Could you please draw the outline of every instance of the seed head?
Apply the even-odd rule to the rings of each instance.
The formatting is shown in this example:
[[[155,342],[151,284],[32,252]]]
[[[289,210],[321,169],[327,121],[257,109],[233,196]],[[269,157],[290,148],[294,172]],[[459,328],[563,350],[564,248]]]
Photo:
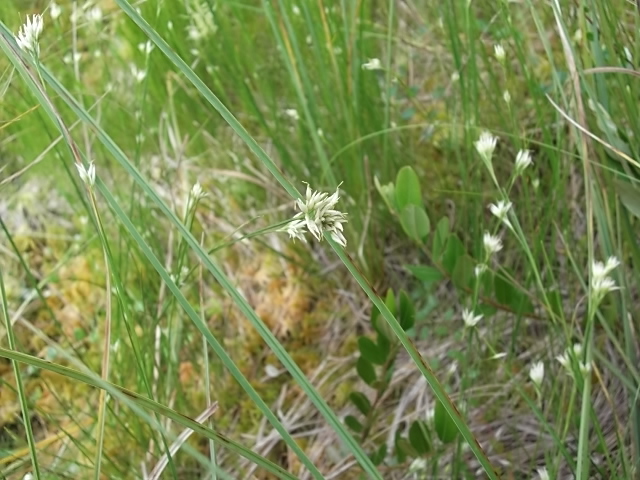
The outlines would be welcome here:
[[[91,161],[87,169],[83,164],[77,163],[75,164],[78,171],[80,177],[83,182],[90,187],[93,187],[95,183],[95,164]]]
[[[43,16],[40,14],[30,15],[32,16],[27,15],[26,22],[21,26],[16,38],[16,42],[21,49],[31,54],[35,58],[39,58],[39,37],[43,30]]]

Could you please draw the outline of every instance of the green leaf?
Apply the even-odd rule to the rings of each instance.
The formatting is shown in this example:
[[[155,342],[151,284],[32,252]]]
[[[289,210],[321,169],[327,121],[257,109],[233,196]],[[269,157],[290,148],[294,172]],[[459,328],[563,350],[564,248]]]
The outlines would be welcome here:
[[[393,332],[387,322],[379,315],[372,315],[372,325],[374,329],[377,333],[379,337],[379,339],[382,338],[386,339],[387,343],[389,343],[390,339],[395,339]],[[375,306],[374,310],[379,312]]]
[[[400,324],[404,331],[411,329],[415,323],[415,309],[413,303],[406,292],[402,290],[399,296],[399,309],[398,320]]]
[[[402,439],[402,434],[398,429],[395,434],[394,443],[394,449],[397,461],[397,463],[404,463],[407,457],[406,451],[404,451],[400,442]]]
[[[381,185],[377,177],[378,176],[374,176],[374,184],[376,188],[382,197],[386,204],[390,212],[394,212],[398,210],[395,199],[395,188],[393,183],[391,182],[385,185]]]
[[[533,312],[533,306],[529,298],[520,291],[517,287],[513,286],[510,282],[500,275],[496,275],[494,279],[494,291],[496,299],[502,304],[506,305],[511,308],[514,312],[518,313]]]
[[[468,255],[465,254],[457,258],[451,277],[453,284],[459,288],[472,288],[475,277],[474,271],[475,267],[475,261]]]
[[[379,465],[385,460],[387,452],[387,448],[386,443],[384,443],[380,445],[380,446],[377,450],[370,455],[371,460],[374,465],[377,466]]]
[[[413,168],[409,166],[406,166],[401,168],[397,175],[395,189],[396,204],[399,210],[402,212],[407,205],[411,205],[419,207],[423,206],[420,184],[418,177]]]
[[[460,240],[455,234],[454,234],[449,237],[445,251],[443,256],[442,263],[443,268],[450,274],[452,273],[458,259],[460,257],[466,253],[464,246]]]
[[[362,432],[364,428],[362,424],[353,416],[351,415],[347,415],[344,420],[345,423],[349,428],[358,433]]]
[[[421,281],[428,286],[441,280],[444,277],[440,271],[433,267],[418,265],[405,265],[405,268],[417,278]]]
[[[445,249],[449,235],[449,231],[450,227],[448,217],[444,217],[439,220],[434,233],[433,242],[432,254],[434,259],[437,260],[441,257]]]
[[[422,244],[429,233],[430,229],[430,221],[423,207],[409,204],[405,206],[401,211],[400,218],[401,225],[406,234],[417,243]]]
[[[379,351],[384,355],[387,360],[388,356],[391,350],[391,345],[390,341],[386,336],[382,335],[378,335],[377,342],[377,346]],[[391,337],[394,338],[396,337]]]
[[[395,440],[395,444],[396,456],[399,463],[403,463],[407,457],[413,458],[418,456],[417,452],[413,448],[408,440],[398,435]]]
[[[367,416],[371,410],[371,405],[367,397],[362,393],[357,391],[353,392],[349,395],[349,399],[364,416]]]
[[[617,180],[614,183],[616,192],[620,198],[621,203],[626,207],[629,212],[638,218],[640,218],[640,191],[630,183]]]
[[[375,370],[372,364],[363,357],[359,357],[356,364],[356,368],[357,372],[360,377],[366,384],[371,385],[376,381],[376,375]]]
[[[427,428],[426,423],[420,420],[415,420],[412,424],[409,430],[408,438],[411,444],[416,451],[419,455],[423,455],[429,452],[430,448],[430,442]]]
[[[358,338],[358,344],[359,350],[362,356],[368,361],[374,364],[380,365],[384,364],[386,360],[386,356],[371,339],[367,337],[362,336]]]
[[[444,407],[444,405],[437,399],[434,414],[434,422],[436,433],[441,441],[446,444],[454,441],[458,434],[458,430],[453,420]]]
[[[390,313],[395,316],[396,314],[396,306],[395,297],[394,293],[392,289],[388,289],[387,294],[385,300],[385,304]]]

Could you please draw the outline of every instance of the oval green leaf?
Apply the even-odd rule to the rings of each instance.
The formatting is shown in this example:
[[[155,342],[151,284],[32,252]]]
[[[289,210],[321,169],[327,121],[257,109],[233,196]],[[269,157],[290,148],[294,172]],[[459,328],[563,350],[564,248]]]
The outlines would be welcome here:
[[[417,243],[422,244],[430,231],[430,221],[428,216],[423,207],[410,204],[405,206],[401,211],[400,218],[401,225],[406,234]]]
[[[453,420],[449,415],[440,401],[436,401],[434,416],[434,421],[435,429],[439,439],[445,444],[453,442],[458,434],[458,430]]]
[[[349,397],[351,401],[361,413],[365,416],[367,416],[371,410],[371,405],[367,397],[362,393],[357,391],[350,393]]]
[[[353,416],[351,415],[347,415],[344,420],[345,424],[351,429],[355,432],[358,433],[362,432],[364,428],[360,422]]]
[[[380,365],[384,364],[386,360],[386,356],[384,351],[380,350],[378,346],[371,339],[367,337],[362,336],[358,338],[358,344],[359,350],[362,356],[368,361],[374,364]]]
[[[372,385],[376,380],[376,375],[375,370],[372,364],[363,357],[359,357],[356,364],[356,369],[358,374],[363,381],[368,385]]]
[[[406,166],[401,168],[397,175],[395,187],[395,191],[396,205],[401,212],[405,206],[410,205],[421,207],[423,206],[419,178],[411,166]]]
[[[408,438],[412,446],[416,451],[419,455],[423,455],[429,452],[430,448],[430,442],[427,429],[426,423],[420,420],[415,420],[412,424],[409,430]]]

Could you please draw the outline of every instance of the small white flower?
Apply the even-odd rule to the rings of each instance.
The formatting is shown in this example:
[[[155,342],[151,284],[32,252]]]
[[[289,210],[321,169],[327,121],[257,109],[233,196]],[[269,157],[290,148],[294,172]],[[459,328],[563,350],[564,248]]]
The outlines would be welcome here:
[[[146,70],[142,69],[142,70],[138,69],[136,65],[131,63],[130,67],[130,71],[132,76],[137,83],[138,83],[142,82],[145,78],[147,73]]]
[[[537,468],[538,480],[550,480],[550,477],[546,467]]]
[[[619,289],[616,285],[614,280],[608,276],[612,271],[620,265],[619,261],[615,256],[610,256],[605,264],[596,260],[592,265],[592,293],[597,303],[609,292]]]
[[[494,204],[490,204],[489,208],[492,214],[498,218],[499,220],[503,222],[509,226],[511,225],[507,217],[508,213],[512,206],[513,203],[501,200]]]
[[[516,175],[520,174],[527,168],[532,164],[531,154],[530,154],[529,150],[520,150],[516,156],[515,165],[515,169]]]
[[[362,65],[362,69],[367,70],[382,70],[383,68],[381,62],[378,58],[372,58],[367,62],[363,64]]]
[[[296,5],[295,4],[292,8],[292,11],[294,15],[299,16],[301,12],[299,7]]]
[[[285,109],[284,113],[289,117],[294,120],[297,121],[300,119],[298,112],[296,109],[291,108],[289,109]]]
[[[501,359],[507,356],[507,353],[505,352],[500,352],[488,358],[492,360],[494,360]]]
[[[34,480],[35,477],[34,476],[30,471],[23,476],[23,480]]]
[[[592,367],[591,363],[585,363],[581,361],[579,363],[579,369],[582,375],[585,376],[591,373]]]
[[[36,58],[39,58],[39,37],[43,30],[43,16],[40,14],[30,15],[32,16],[27,15],[26,22],[21,26],[16,38],[16,42],[21,49],[28,52]]]
[[[544,378],[544,363],[540,361],[535,363],[531,366],[529,374],[530,378],[534,384],[539,388]]]
[[[483,236],[483,242],[486,253],[488,257],[500,251],[503,247],[502,243],[500,238],[489,233],[490,232],[485,232]]]
[[[415,458],[409,467],[409,473],[416,473],[425,471],[427,467],[427,460],[423,458]]]
[[[93,187],[95,183],[95,164],[91,161],[87,170],[84,165],[79,163],[75,164],[78,171],[80,177],[82,181],[90,187]]]
[[[536,178],[532,180],[532,185],[535,190],[537,190],[539,188],[540,184],[540,179],[538,178]]]
[[[460,76],[459,72],[455,71],[451,74],[451,75],[450,79],[452,83],[455,83],[459,81],[460,80]]]
[[[51,19],[55,21],[61,14],[62,13],[62,9],[57,3],[53,2],[52,1],[49,5],[49,13],[51,17]]]
[[[474,144],[476,149],[479,154],[485,161],[490,162],[497,143],[497,138],[488,132],[483,132],[480,136],[478,140]]]
[[[506,102],[504,103],[510,104],[511,100],[511,96],[508,90],[505,90],[503,93],[503,100]]]
[[[475,327],[478,323],[483,317],[483,315],[482,314],[478,315],[474,315],[474,313],[468,309],[464,308],[462,312],[462,317],[464,322],[466,326],[470,328]]]
[[[84,15],[88,23],[92,23],[94,24],[99,22],[103,20],[103,15],[102,11],[100,7],[95,7],[86,11]]]
[[[505,51],[502,45],[501,44],[498,44],[494,45],[494,52],[495,56],[498,61],[503,62],[505,58]]]
[[[570,370],[571,366],[571,361],[567,352],[563,352],[565,353],[556,356],[556,360],[565,368],[569,370]]]
[[[474,273],[476,277],[480,277],[487,269],[487,265],[485,264],[477,264],[474,269]]]
[[[297,238],[307,244],[307,241],[304,235],[306,233],[305,226],[306,225],[304,220],[293,220],[280,230],[281,231],[286,232],[294,242]]]
[[[193,186],[190,193],[192,198],[196,200],[202,199],[208,195],[202,188],[202,187],[199,182],[196,182]]]
[[[580,358],[582,357],[583,349],[582,345],[579,343],[575,343],[572,348],[575,356],[577,357],[575,358]]]
[[[594,262],[592,266],[592,276],[595,278],[603,278],[608,275],[616,268],[620,265],[619,260],[614,256],[612,256],[607,259],[606,265],[598,261]]]
[[[138,49],[143,53],[147,55],[153,50],[155,46],[154,45],[149,39],[148,41],[144,42],[138,44]]]

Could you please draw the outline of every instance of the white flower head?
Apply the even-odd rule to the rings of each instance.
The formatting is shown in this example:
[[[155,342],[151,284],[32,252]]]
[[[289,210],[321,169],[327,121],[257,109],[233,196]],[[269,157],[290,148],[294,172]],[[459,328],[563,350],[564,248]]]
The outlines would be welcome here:
[[[577,364],[579,365],[579,369],[581,373],[583,376],[587,376],[592,370],[592,365],[589,361],[589,363],[585,363],[581,361]]]
[[[504,222],[507,226],[511,227],[511,224],[508,219],[507,216],[509,212],[512,207],[512,203],[507,201],[500,200],[495,204],[490,204],[489,208],[492,214],[497,217],[500,221]]]
[[[297,121],[300,119],[298,112],[296,109],[291,108],[289,109],[285,109],[284,113],[289,117],[294,120]]]
[[[381,62],[378,58],[372,58],[367,62],[363,64],[362,65],[362,69],[365,70],[382,70],[383,68]]]
[[[490,162],[497,143],[497,138],[488,132],[483,132],[480,136],[478,140],[474,144],[476,149],[479,154],[486,162]]]
[[[550,477],[546,467],[537,468],[538,480],[550,480]]]
[[[565,352],[555,357],[557,358],[556,359],[562,366],[570,371],[571,369],[571,361],[569,356],[567,352]]]
[[[147,55],[155,48],[154,44],[149,40],[146,41],[138,44],[138,49],[143,53]]]
[[[103,18],[103,13],[101,9],[101,8],[96,6],[87,10],[84,14],[86,21],[91,24],[95,24],[101,22]]]
[[[520,174],[532,164],[531,154],[529,150],[520,150],[517,155],[515,161],[515,170],[516,176]]]
[[[49,5],[49,13],[51,17],[51,19],[55,21],[61,14],[62,13],[62,9],[57,3],[53,2],[52,1]]]
[[[288,233],[289,237],[295,242],[296,239],[298,239],[305,243],[308,243],[304,235],[306,232],[305,227],[306,223],[302,220],[294,220],[289,222],[285,227],[279,230]]]
[[[540,387],[544,377],[544,363],[540,361],[535,363],[531,366],[529,374],[530,378],[536,387]]]
[[[503,247],[502,243],[500,238],[489,233],[490,232],[485,232],[483,236],[483,243],[487,256],[488,257],[500,251]]]
[[[130,68],[131,75],[137,83],[138,83],[142,82],[145,78],[147,73],[146,70],[142,69],[138,69],[136,65],[131,63]]]
[[[506,89],[503,93],[503,101],[504,99],[505,103],[510,104],[511,100],[511,96],[509,91],[507,90]]]
[[[612,271],[620,265],[619,259],[611,255],[604,264],[602,262],[596,261],[592,264],[592,286],[591,284],[592,293],[597,302],[598,302],[608,293],[619,288],[616,285],[614,280],[608,276]]]
[[[577,359],[582,357],[583,349],[582,344],[578,343],[575,343],[572,348],[573,352]]]
[[[23,50],[30,53],[33,57],[38,58],[39,56],[39,37],[43,30],[43,16],[40,14],[30,15],[32,16],[27,15],[26,22],[21,26],[17,35],[16,36],[16,41],[19,47]]]
[[[93,187],[95,183],[95,164],[91,161],[87,169],[83,164],[77,163],[75,164],[78,171],[80,177],[83,182],[90,187]]]
[[[411,464],[410,464],[408,472],[411,473],[415,473],[422,472],[426,471],[427,467],[427,460],[423,458],[415,458]]]
[[[290,237],[294,239],[304,239],[305,227],[318,241],[322,240],[324,232],[328,233],[335,242],[346,248],[347,241],[343,233],[343,224],[347,222],[346,214],[334,208],[340,197],[338,188],[332,196],[325,192],[312,191],[308,183],[304,199],[298,199],[296,204],[300,212],[294,216],[294,220],[281,230],[289,233]]]
[[[300,8],[296,5],[295,4],[292,8],[292,13],[297,16],[299,16],[301,13]]]
[[[474,273],[476,277],[480,277],[487,269],[487,265],[485,264],[477,264],[474,269]]]
[[[196,201],[205,197],[208,195],[202,188],[201,184],[197,181],[193,186],[190,193],[193,200]]]
[[[505,51],[502,45],[501,44],[498,44],[494,45],[494,53],[496,58],[499,62],[503,62],[505,59]]]
[[[468,309],[464,308],[462,312],[462,317],[464,322],[466,326],[470,328],[475,327],[478,323],[483,317],[483,315],[482,314],[478,315],[474,315],[474,313]]]

